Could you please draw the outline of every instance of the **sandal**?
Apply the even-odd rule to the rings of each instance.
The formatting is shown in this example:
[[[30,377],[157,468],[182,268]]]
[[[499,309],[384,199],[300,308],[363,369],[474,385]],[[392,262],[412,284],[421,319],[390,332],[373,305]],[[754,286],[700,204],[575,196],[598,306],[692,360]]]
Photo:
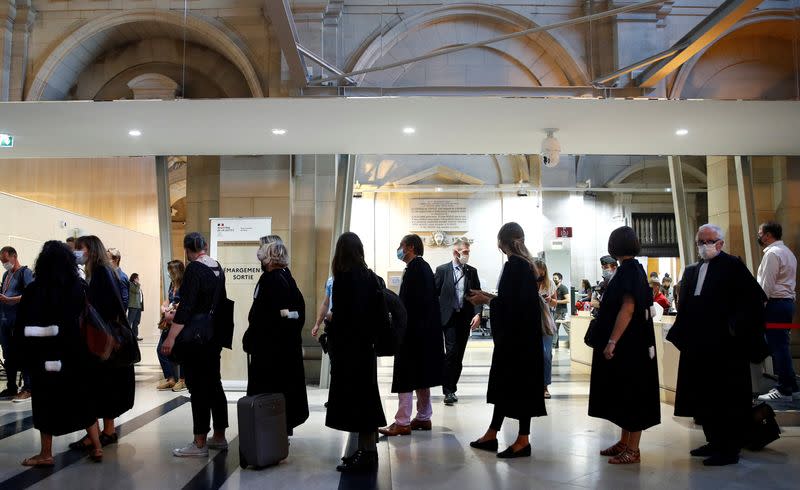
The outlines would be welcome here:
[[[40,458],[37,456],[24,459],[21,464],[28,467],[40,467],[38,468],[53,467],[54,465],[54,457],[46,458]]]
[[[625,451],[618,455],[610,459],[607,463],[616,465],[625,464],[636,464],[640,463],[640,451],[636,450],[626,449]]]
[[[86,435],[81,439],[75,442],[69,444],[69,448],[73,450],[87,450],[93,447],[92,443],[88,435]]]
[[[98,463],[102,462],[103,458],[103,450],[101,449],[95,449],[90,452],[89,457],[90,460],[96,463]]]
[[[601,456],[607,456],[611,457],[618,456],[625,452],[627,449],[627,444],[620,441],[614,445],[599,452]]]
[[[116,432],[110,435],[103,432],[100,432],[99,438],[102,448],[108,445],[113,444],[118,442],[118,436]]]

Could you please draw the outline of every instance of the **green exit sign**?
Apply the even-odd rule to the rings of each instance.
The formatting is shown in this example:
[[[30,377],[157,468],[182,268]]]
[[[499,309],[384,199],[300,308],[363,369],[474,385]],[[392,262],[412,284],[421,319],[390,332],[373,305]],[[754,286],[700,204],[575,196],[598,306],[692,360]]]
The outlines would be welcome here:
[[[13,147],[14,139],[12,135],[6,134],[0,134],[0,148],[9,148]]]

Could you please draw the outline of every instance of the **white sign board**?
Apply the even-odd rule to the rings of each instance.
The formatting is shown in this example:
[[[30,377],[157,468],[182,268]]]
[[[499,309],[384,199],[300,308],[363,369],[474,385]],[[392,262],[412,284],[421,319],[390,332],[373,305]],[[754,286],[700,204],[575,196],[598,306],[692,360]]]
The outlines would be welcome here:
[[[468,231],[468,223],[467,200],[463,199],[411,199],[411,231]]]
[[[258,242],[262,236],[271,235],[271,217],[233,217],[229,218],[210,218],[211,226],[210,248],[209,252],[212,258],[217,258],[217,248],[219,243],[230,242]]]
[[[248,263],[250,264],[222,264],[225,270],[226,280],[226,284],[251,284],[255,285],[258,281],[261,275],[262,271],[261,267],[257,264]]]

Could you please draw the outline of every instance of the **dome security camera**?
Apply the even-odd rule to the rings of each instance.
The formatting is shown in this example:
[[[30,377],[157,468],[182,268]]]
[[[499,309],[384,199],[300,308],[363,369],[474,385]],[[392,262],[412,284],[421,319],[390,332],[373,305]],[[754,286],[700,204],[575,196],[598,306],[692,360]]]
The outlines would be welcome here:
[[[556,167],[560,161],[561,147],[560,142],[553,136],[557,129],[549,129],[551,128],[543,130],[548,134],[542,142],[540,154],[544,166],[549,168]]]

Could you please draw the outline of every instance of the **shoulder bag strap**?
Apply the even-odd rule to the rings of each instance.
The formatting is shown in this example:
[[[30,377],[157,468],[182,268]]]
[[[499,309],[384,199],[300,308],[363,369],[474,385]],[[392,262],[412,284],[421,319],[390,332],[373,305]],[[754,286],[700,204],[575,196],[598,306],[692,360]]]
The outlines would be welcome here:
[[[212,307],[209,312],[210,317],[214,315],[215,311],[219,304],[220,296],[222,288],[225,282],[224,268],[222,267],[221,263],[217,262],[218,263],[219,275],[213,298]],[[210,267],[213,271],[215,269]]]

